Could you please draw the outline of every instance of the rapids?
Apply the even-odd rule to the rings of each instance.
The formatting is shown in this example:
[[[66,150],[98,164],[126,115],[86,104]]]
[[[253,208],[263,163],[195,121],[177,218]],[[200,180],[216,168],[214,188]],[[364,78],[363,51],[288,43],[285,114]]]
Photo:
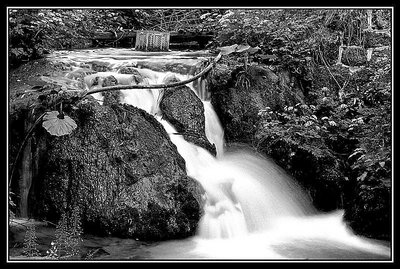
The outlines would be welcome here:
[[[146,247],[146,254],[140,258],[149,259],[274,259],[282,260],[293,259],[389,259],[392,249],[383,243],[354,235],[344,222],[342,210],[326,213],[320,213],[313,207],[307,194],[280,168],[271,160],[245,147],[227,147],[224,142],[224,131],[208,97],[206,82],[199,79],[198,83],[188,85],[204,103],[206,135],[210,142],[216,145],[217,157],[212,156],[209,152],[184,140],[167,121],[163,120],[159,107],[159,102],[163,94],[162,90],[123,90],[123,102],[144,109],[162,124],[181,155],[185,159],[187,174],[201,184],[205,190],[204,201],[204,214],[199,224],[196,236],[186,239],[154,243]],[[207,52],[200,52],[195,55],[188,53],[146,53],[123,49],[104,49],[72,52],[59,52],[49,58],[61,62],[68,62],[75,70],[84,63],[95,60],[105,62],[112,68],[110,72],[100,72],[84,77],[87,88],[100,87],[91,85],[95,76],[105,77],[109,75],[114,75],[120,84],[128,85],[134,82],[131,75],[119,74],[118,69],[123,66],[133,66],[145,78],[144,84],[162,84],[173,75],[182,80],[188,79],[191,75],[168,72],[159,72],[137,66],[138,61],[146,61],[154,63],[177,62],[192,66],[206,59]],[[93,96],[101,103],[103,99],[101,92]]]

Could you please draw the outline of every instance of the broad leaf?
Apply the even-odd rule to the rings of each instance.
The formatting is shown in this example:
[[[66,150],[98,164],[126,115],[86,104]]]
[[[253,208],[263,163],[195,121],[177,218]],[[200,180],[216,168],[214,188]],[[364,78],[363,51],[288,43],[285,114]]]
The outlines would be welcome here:
[[[52,112],[47,112],[45,116],[43,117],[43,121],[42,125],[51,135],[60,136],[66,135],[70,134],[73,130],[77,128],[77,125],[73,119],[68,116],[64,115],[63,114],[63,118],[59,116],[59,112],[57,111],[50,111]]]

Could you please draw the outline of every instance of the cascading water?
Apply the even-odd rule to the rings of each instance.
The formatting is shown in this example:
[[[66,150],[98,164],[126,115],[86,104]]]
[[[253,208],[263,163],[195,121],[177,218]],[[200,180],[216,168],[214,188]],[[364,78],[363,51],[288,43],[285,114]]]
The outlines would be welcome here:
[[[270,160],[248,149],[238,148],[224,148],[223,130],[216,114],[209,100],[207,91],[204,87],[205,83],[199,82],[196,89],[192,83],[187,85],[203,100],[205,114],[206,136],[217,148],[217,157],[212,156],[208,151],[184,140],[167,121],[161,119],[159,108],[162,90],[124,90],[122,102],[139,107],[151,114],[162,124],[181,155],[185,159],[187,174],[199,182],[205,190],[204,214],[199,224],[197,235],[186,240],[164,242],[148,248],[154,258],[232,258],[236,259],[251,258],[261,259],[314,258],[368,258],[372,257],[388,258],[391,248],[354,235],[346,226],[342,219],[344,213],[340,211],[322,215],[316,211],[305,193],[290,177]],[[144,78],[144,84],[163,84],[174,76],[180,80],[189,79],[189,75],[167,72],[158,72],[142,68],[135,68]],[[87,55],[70,56],[69,60],[79,62],[81,58],[100,57],[113,64],[114,68],[129,64],[129,56],[123,53],[117,54],[121,57],[108,58],[108,54],[95,53]],[[84,78],[88,87],[93,89],[92,82],[95,77],[105,77],[112,74],[121,84],[129,85],[134,82],[131,75],[119,74],[115,72],[99,72]],[[98,93],[94,97],[102,103],[102,95]]]

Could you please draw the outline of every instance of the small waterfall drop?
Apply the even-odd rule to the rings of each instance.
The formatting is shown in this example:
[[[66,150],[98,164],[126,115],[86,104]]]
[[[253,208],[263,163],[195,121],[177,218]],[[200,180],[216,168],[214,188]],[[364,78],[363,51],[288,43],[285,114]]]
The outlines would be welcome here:
[[[388,247],[375,244],[366,239],[354,235],[343,222],[343,210],[325,214],[317,213],[304,191],[280,168],[272,161],[248,149],[236,148],[225,148],[224,131],[208,97],[205,81],[187,84],[203,102],[207,138],[217,148],[217,158],[204,149],[188,142],[180,135],[176,135],[175,128],[168,122],[162,119],[159,104],[163,93],[162,89],[146,90],[122,90],[122,102],[141,108],[154,116],[163,126],[185,161],[187,174],[199,182],[205,190],[204,214],[200,222],[196,236],[187,240],[166,242],[158,245],[151,250],[158,255],[157,258],[179,256],[174,249],[186,249],[189,244],[192,249],[185,254],[189,257],[222,258],[260,258],[275,259],[308,257],[306,247],[309,253],[317,253],[313,248],[345,249],[341,255],[345,256],[346,252],[353,253],[365,252],[386,256],[391,251]],[[144,79],[143,84],[162,84],[175,77],[182,81],[188,79],[189,75],[167,72],[159,72],[142,68],[134,68]],[[121,66],[133,64],[128,55],[121,53],[111,57],[107,54],[79,54],[75,56],[66,56],[68,61],[85,62],[81,59],[101,57],[110,63],[116,71]],[[112,75],[117,79],[119,84],[128,85],[135,83],[132,76],[115,72],[99,72],[85,77],[85,82],[88,88],[101,87],[102,81],[93,86],[93,80],[96,76],[102,78]],[[101,104],[103,100],[101,93],[92,94]]]

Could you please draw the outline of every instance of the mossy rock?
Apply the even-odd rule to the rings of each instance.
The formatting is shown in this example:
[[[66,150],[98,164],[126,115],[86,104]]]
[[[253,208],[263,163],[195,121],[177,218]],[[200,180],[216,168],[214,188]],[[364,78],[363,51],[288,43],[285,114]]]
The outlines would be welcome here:
[[[190,88],[186,86],[179,87],[166,89],[160,103],[160,108],[163,114],[163,118],[170,122],[185,139],[187,141],[204,148],[215,156],[216,154],[216,150],[215,145],[211,144],[208,140],[205,133],[205,126],[204,107],[202,102]],[[174,77],[170,77],[170,82],[175,82],[176,78]]]
[[[91,62],[87,63],[91,65],[91,69],[97,72],[104,72],[109,71],[112,69],[109,67],[109,63],[105,62],[97,61],[93,61]]]
[[[283,71],[279,73],[275,73],[268,68],[255,65],[251,65],[246,69],[243,67],[239,67],[232,70],[228,66],[215,72],[210,79],[210,83],[211,101],[220,119],[225,131],[225,137],[228,142],[240,142],[251,143],[258,126],[259,119],[259,112],[266,107],[276,110],[282,109],[287,106],[305,102],[303,93],[296,84],[294,79],[289,72]]]
[[[131,66],[124,66],[119,69],[119,73],[124,74],[133,74],[139,76],[141,76],[139,72],[137,71],[135,67]]]
[[[323,138],[314,137],[309,139],[300,136],[294,131],[290,131],[283,125],[281,131],[265,130],[260,130],[256,137],[257,150],[271,157],[283,168],[308,192],[313,203],[316,208],[323,211],[328,211],[342,207],[342,196],[344,185],[343,164],[326,145]],[[303,129],[303,133],[307,132]]]
[[[184,159],[180,156],[161,124],[153,117],[142,110],[129,105],[122,105],[117,103],[101,106],[92,97],[78,105],[77,109],[69,111],[69,116],[77,122],[78,128],[70,135],[55,138],[46,133],[46,154],[39,161],[39,173],[34,185],[32,201],[32,209],[36,217],[40,217],[53,221],[57,221],[61,213],[76,206],[82,209],[83,225],[85,232],[150,240],[159,240],[186,237],[194,234],[202,213],[202,195],[204,191],[198,183],[186,175]]]

